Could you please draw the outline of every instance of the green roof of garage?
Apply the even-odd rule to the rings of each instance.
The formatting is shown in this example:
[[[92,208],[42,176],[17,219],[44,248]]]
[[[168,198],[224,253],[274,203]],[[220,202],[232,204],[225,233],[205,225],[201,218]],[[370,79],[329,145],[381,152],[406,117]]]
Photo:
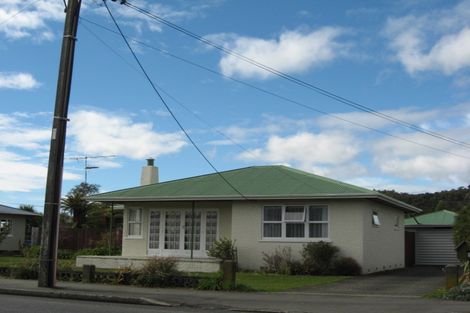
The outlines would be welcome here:
[[[93,195],[89,197],[90,200],[107,202],[156,201],[213,200],[245,200],[270,199],[355,198],[376,198],[413,212],[421,212],[417,208],[374,191],[302,171],[284,166],[255,166],[221,172],[220,175],[216,173],[175,180]]]
[[[455,222],[455,219],[458,214],[452,211],[444,210],[440,210],[442,211],[438,211],[421,215],[419,216],[408,218],[404,221],[406,226],[419,226],[417,225],[425,226],[429,225],[430,226],[440,225],[441,226],[453,226]]]

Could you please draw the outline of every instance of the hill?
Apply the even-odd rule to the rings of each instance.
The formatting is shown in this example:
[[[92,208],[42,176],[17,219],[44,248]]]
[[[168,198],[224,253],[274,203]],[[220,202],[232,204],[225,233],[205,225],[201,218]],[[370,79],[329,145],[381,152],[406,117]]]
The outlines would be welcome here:
[[[412,194],[401,192],[397,192],[393,190],[378,190],[379,192],[422,209],[424,213],[436,211],[444,209],[456,212],[458,212],[464,207],[470,205],[470,185],[466,187],[460,187],[456,189],[442,191],[431,193]]]

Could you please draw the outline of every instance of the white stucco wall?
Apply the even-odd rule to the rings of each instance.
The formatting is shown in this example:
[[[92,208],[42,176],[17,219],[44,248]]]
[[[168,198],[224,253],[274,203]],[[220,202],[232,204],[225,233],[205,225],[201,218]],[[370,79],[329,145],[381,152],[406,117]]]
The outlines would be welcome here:
[[[25,233],[26,217],[17,215],[0,215],[0,219],[9,219],[12,223],[12,227],[11,232],[0,244],[0,251],[16,251],[20,250],[21,246],[24,242],[25,237]]]
[[[317,204],[328,205],[329,211],[329,238],[323,241],[330,241],[341,249],[342,253],[346,255],[354,258],[361,264],[363,260],[362,233],[363,214],[361,206],[354,203],[347,203],[343,201],[278,201],[274,202],[235,202],[233,206],[232,215],[232,238],[236,240],[238,250],[239,264],[240,268],[256,270],[263,266],[263,252],[271,253],[278,248],[291,247],[293,256],[300,260],[300,253],[305,243],[313,241],[321,241],[313,238],[301,239],[267,240],[262,240],[262,211],[264,205],[290,205],[294,204],[305,205],[313,205]]]
[[[399,268],[405,267],[404,246],[404,212],[398,209],[380,203],[369,201],[364,201],[364,251],[363,274]],[[381,226],[374,226],[372,223],[372,212],[377,211],[380,220]],[[398,227],[394,226],[397,216],[399,219]]]
[[[153,209],[175,209],[190,210],[192,205],[190,202],[157,202],[155,203],[147,203],[137,204],[139,203],[126,204],[124,210],[123,227],[122,256],[127,256],[131,257],[136,256],[148,256],[148,240],[149,218],[149,212]],[[231,202],[196,202],[195,209],[217,209],[219,215],[218,218],[218,238],[225,237],[230,238],[231,234]],[[142,208],[142,236],[138,237],[128,237],[128,208]]]
[[[263,252],[272,253],[275,249],[288,246],[292,248],[293,256],[300,259],[300,253],[305,243],[312,241],[320,241],[316,239],[262,240],[262,209],[264,205],[281,205],[298,204],[302,205],[323,204],[329,205],[329,238],[323,241],[329,241],[340,249],[342,255],[354,258],[363,267],[363,273],[370,273],[387,269],[404,267],[404,230],[403,225],[404,213],[400,210],[369,200],[357,200],[307,201],[245,202],[234,202],[232,212],[232,238],[237,241],[240,268],[256,270],[263,266]],[[372,226],[372,211],[378,211],[382,224],[379,228]],[[396,216],[400,217],[400,224],[398,228],[394,227]]]

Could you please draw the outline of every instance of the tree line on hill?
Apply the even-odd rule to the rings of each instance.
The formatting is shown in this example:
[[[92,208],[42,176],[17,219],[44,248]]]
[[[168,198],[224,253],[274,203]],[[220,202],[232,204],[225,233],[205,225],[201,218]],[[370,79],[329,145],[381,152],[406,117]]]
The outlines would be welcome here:
[[[457,213],[467,206],[470,206],[470,185],[468,186],[449,190],[445,190],[432,193],[428,193],[412,194],[404,192],[397,192],[394,190],[377,190],[381,193],[414,206],[424,211],[420,214],[443,210],[447,210],[457,212]]]

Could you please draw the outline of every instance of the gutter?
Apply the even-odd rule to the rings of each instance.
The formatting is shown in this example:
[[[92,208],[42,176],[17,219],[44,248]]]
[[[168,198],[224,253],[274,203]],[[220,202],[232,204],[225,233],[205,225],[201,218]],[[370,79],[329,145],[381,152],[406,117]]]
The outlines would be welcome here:
[[[278,195],[274,196],[256,195],[247,195],[245,199],[235,196],[195,196],[173,197],[155,197],[151,196],[145,197],[96,197],[92,196],[85,198],[88,200],[100,202],[114,202],[118,203],[135,202],[163,202],[172,201],[176,202],[187,201],[226,201],[249,200],[296,200],[319,199],[375,199],[380,200],[405,210],[417,213],[421,212],[422,210],[393,198],[378,193],[376,194],[327,194],[318,196],[312,195]]]

